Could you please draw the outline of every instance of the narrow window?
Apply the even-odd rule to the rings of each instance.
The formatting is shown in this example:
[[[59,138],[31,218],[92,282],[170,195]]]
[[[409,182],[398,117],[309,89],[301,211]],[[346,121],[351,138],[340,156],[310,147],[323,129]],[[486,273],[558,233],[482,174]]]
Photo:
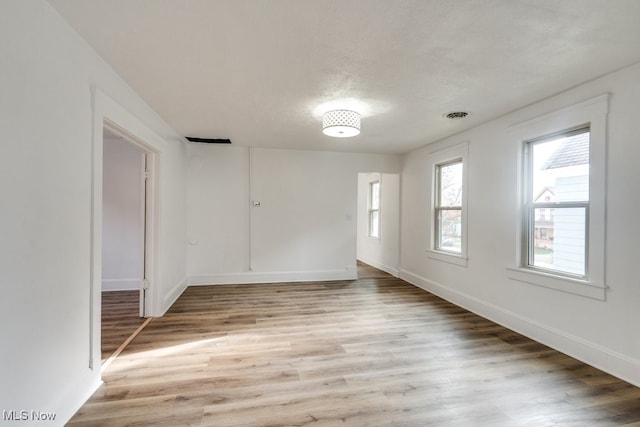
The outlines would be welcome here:
[[[462,234],[463,226],[462,222],[463,190],[463,163],[461,158],[448,162],[436,165],[435,171],[434,236],[434,249],[436,250],[454,253],[459,255],[462,251]]]
[[[369,184],[369,234],[368,232],[369,237],[380,238],[380,181],[374,181]]]
[[[525,176],[523,180],[525,187],[523,193],[525,197],[523,211],[525,216],[523,231],[524,237],[523,266],[556,274],[586,278],[588,271],[589,212],[590,140],[589,126],[525,142]]]

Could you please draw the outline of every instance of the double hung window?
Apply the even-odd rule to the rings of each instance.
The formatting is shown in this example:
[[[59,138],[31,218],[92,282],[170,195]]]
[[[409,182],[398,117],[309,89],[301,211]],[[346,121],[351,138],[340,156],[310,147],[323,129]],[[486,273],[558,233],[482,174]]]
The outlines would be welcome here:
[[[509,277],[514,280],[600,300],[604,300],[606,295],[605,274],[605,205],[606,183],[606,121],[608,109],[608,95],[603,95],[513,126],[510,130],[511,137],[519,143],[519,183],[520,215],[517,221],[516,266],[507,268]]]
[[[587,274],[588,234],[589,226],[589,151],[590,131],[588,126],[526,142],[524,147],[526,175],[523,180],[525,184],[524,219],[524,241],[526,245],[523,263],[526,267],[538,269],[556,274],[585,278]]]
[[[432,172],[431,181],[431,202],[430,243],[427,253],[427,257],[465,267],[467,266],[467,199],[468,143],[465,142],[431,153],[429,157],[429,165]]]
[[[378,238],[380,237],[380,181],[374,181],[369,184],[369,205],[368,214],[369,220],[368,235],[369,237]]]
[[[435,175],[435,190],[434,223],[435,227],[434,234],[434,249],[457,254],[461,254],[462,240],[462,190],[463,166],[462,159],[456,159],[436,166]]]

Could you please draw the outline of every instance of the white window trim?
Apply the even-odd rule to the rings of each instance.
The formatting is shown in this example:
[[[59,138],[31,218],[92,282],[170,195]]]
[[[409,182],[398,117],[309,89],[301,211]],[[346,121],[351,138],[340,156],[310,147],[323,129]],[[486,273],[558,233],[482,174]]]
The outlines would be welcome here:
[[[460,143],[459,144],[430,153],[428,160],[431,173],[430,194],[431,194],[429,230],[429,245],[426,251],[428,258],[464,267],[468,265],[467,249],[468,231],[467,211],[468,201],[468,172],[469,168],[468,161],[468,142]],[[462,188],[461,231],[462,235],[461,242],[461,253],[457,254],[435,249],[436,238],[435,233],[435,223],[437,219],[435,216],[436,197],[437,193],[435,186],[437,182],[437,166],[455,160],[461,160],[463,167]]]
[[[606,300],[605,267],[605,243],[606,147],[606,127],[608,108],[608,94],[602,95],[513,126],[509,130],[511,140],[518,144],[517,156],[517,194],[518,206],[514,264],[507,267],[507,274],[510,279],[525,283],[600,300]],[[589,125],[590,129],[589,225],[588,230],[587,265],[588,277],[582,280],[528,268],[523,265],[525,238],[522,231],[524,218],[523,209],[523,150],[526,142],[547,135],[578,127],[584,125]]]

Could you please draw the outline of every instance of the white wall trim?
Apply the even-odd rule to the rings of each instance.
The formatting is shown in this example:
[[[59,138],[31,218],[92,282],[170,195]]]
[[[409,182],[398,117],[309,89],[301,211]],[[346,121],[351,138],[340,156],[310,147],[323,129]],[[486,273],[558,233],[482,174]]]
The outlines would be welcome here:
[[[607,288],[603,285],[583,280],[579,280],[561,276],[554,274],[546,274],[532,269],[507,267],[507,277],[512,280],[552,289],[570,294],[582,296],[601,301],[605,301]]]
[[[406,270],[400,269],[400,276],[403,280],[483,317],[499,324],[541,343],[619,378],[640,387],[640,360],[631,358],[592,342],[541,323],[474,297],[452,289]]]
[[[140,290],[142,283],[142,279],[138,278],[127,278],[123,279],[102,279],[102,291],[105,292],[117,291],[136,290]]]
[[[441,251],[430,249],[426,250],[427,257],[436,260],[463,267],[467,268],[468,264],[468,258],[458,255],[451,253],[451,254]]]
[[[510,278],[521,282],[606,301],[606,265],[607,243],[606,232],[607,154],[609,93],[601,95],[508,127],[508,136],[510,143],[517,145],[515,162],[517,166],[516,185],[516,224],[513,241],[515,245],[513,265],[508,267],[508,274]],[[524,213],[524,147],[527,141],[564,131],[588,124],[590,132],[589,157],[589,198],[587,239],[587,279],[583,287],[557,274],[554,281],[549,275],[537,274],[526,270],[526,241],[524,234],[526,223]]]
[[[160,251],[159,225],[161,221],[160,214],[161,199],[159,190],[161,173],[160,168],[162,150],[166,147],[166,142],[128,111],[98,88],[91,86],[93,119],[92,134],[91,248],[91,270],[90,297],[91,301],[90,324],[90,353],[89,368],[99,372],[101,364],[101,328],[102,247],[102,214],[103,132],[105,125],[115,132],[127,136],[127,141],[137,145],[147,152],[153,173],[148,194],[154,194],[151,198],[153,202],[148,209],[149,214],[147,222],[147,246],[146,267],[150,288],[147,292],[145,313],[156,313],[159,299],[156,283],[159,283],[157,258]]]
[[[384,264],[379,263],[375,261],[360,257],[361,258],[357,258],[364,263],[383,271],[388,273],[394,276],[395,277],[399,277],[400,272],[399,268],[395,267],[391,267]]]
[[[82,381],[73,384],[73,388],[68,390],[61,395],[54,405],[56,416],[55,425],[65,425],[82,406],[97,390],[103,383],[100,374],[100,369],[94,370],[88,369]]]
[[[160,313],[158,313],[158,317],[162,317],[181,295],[185,291],[189,284],[189,280],[186,277],[173,287],[170,291],[166,293],[163,298],[162,305]]]
[[[269,283],[286,282],[328,281],[341,280],[353,280],[357,279],[357,269],[355,265],[345,267],[345,269],[306,271],[257,272],[252,272],[228,273],[192,276],[188,280],[189,285],[204,285],[237,284]]]
[[[137,146],[147,153],[147,161],[151,176],[147,194],[147,216],[146,225],[147,229],[145,246],[147,254],[145,258],[147,279],[150,284],[146,299],[145,316],[156,313],[160,298],[157,284],[161,282],[158,276],[158,261],[160,244],[161,196],[160,189],[162,152],[166,147],[166,142],[137,118],[98,88],[92,86],[93,125],[92,166],[91,259],[91,296],[92,302],[91,325],[91,360],[90,365],[93,369],[100,366],[101,357],[100,346],[100,322],[102,275],[102,185],[103,163],[103,131],[105,127],[124,137],[128,142]]]

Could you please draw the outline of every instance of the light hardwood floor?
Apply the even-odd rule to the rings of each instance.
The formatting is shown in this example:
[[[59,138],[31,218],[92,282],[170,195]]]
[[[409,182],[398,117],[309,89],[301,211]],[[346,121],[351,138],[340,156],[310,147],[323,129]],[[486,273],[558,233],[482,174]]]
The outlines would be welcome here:
[[[102,348],[102,362],[105,362],[145,320],[139,316],[139,291],[113,291],[113,292],[102,292],[102,313],[101,320]]]
[[[354,281],[313,283],[210,286],[188,288],[163,318],[154,319],[104,372],[104,384],[70,421],[70,426],[530,426],[575,426],[640,425],[640,389],[464,310],[389,275],[361,266],[361,279]]]

